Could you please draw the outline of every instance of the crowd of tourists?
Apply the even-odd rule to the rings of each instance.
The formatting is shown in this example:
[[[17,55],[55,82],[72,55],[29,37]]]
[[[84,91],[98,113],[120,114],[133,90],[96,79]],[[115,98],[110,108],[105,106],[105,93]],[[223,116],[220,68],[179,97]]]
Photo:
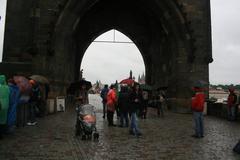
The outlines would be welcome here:
[[[119,93],[115,85],[111,85],[109,89],[107,85],[101,90],[101,95],[103,106],[103,119],[106,115],[105,111],[107,110],[107,118],[109,126],[117,126],[113,122],[113,118],[115,111],[120,120],[120,127],[129,127],[129,133],[137,136],[141,136],[141,132],[138,126],[137,121],[137,117],[142,118],[146,118],[147,112],[147,107],[151,106],[156,108],[158,115],[164,116],[163,107],[165,103],[166,99],[164,92],[159,92],[156,94],[149,96],[149,92],[141,90],[140,86],[136,83],[131,87],[127,85],[122,85]],[[191,107],[193,114],[194,125],[195,131],[192,137],[197,138],[204,138],[204,118],[203,114],[204,110],[204,106],[206,101],[205,88],[198,85],[193,87],[194,94],[192,98],[192,102]],[[234,92],[234,88],[229,88],[228,105],[228,120],[232,121],[236,120],[236,111],[237,97]]]
[[[103,106],[103,117],[104,119],[107,115],[108,126],[117,126],[115,125],[113,119],[115,111],[120,122],[119,127],[124,127],[129,128],[129,133],[136,136],[141,136],[142,134],[139,128],[137,118],[147,119],[146,118],[147,112],[147,108],[150,103],[149,92],[147,91],[143,91],[138,83],[134,83],[134,85],[132,86],[126,85],[122,85],[120,86],[120,90],[118,90],[118,86],[112,84],[109,88],[108,85],[105,85],[101,92],[100,97],[101,95]],[[155,103],[158,110],[158,115],[162,115],[163,117],[163,109],[162,104],[164,100],[164,98],[163,94],[158,94],[158,96],[155,96],[154,99],[153,103]]]
[[[26,80],[24,85],[18,85],[21,84],[17,82],[18,78],[11,78],[7,80],[4,75],[0,75],[0,138],[2,138],[4,134],[9,134],[14,133],[15,127],[21,127],[27,125],[32,126],[37,124],[36,117],[37,116],[41,117],[45,115],[46,109],[45,105],[49,89],[50,88],[44,85],[41,85],[36,81],[32,79],[24,79]]]

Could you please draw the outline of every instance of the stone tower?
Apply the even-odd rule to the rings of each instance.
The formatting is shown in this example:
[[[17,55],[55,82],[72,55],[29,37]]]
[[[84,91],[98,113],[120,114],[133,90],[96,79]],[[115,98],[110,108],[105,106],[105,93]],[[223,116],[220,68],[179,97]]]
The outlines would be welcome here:
[[[137,46],[143,57],[146,69],[146,83],[156,86],[163,87],[167,87],[167,95],[171,100],[169,104],[178,107],[174,109],[180,111],[184,111],[188,110],[189,100],[191,96],[191,86],[197,80],[209,81],[209,72],[208,65],[212,62],[210,0],[8,0],[7,9],[6,25],[3,62],[0,66],[0,72],[10,75],[18,73],[28,75],[33,74],[41,74],[47,76],[50,80],[53,86],[53,90],[60,93],[64,93],[65,87],[70,82],[78,79],[81,62],[84,54],[87,48],[95,38],[107,31],[115,29],[121,32],[130,38]]]

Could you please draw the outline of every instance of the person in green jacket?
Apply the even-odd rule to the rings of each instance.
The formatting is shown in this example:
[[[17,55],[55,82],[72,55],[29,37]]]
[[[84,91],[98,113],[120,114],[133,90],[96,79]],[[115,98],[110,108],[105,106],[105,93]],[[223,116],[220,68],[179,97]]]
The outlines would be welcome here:
[[[7,119],[9,104],[9,95],[10,93],[8,85],[6,83],[6,77],[4,75],[0,75],[0,101],[1,105],[0,116],[0,138],[3,133],[7,123]]]

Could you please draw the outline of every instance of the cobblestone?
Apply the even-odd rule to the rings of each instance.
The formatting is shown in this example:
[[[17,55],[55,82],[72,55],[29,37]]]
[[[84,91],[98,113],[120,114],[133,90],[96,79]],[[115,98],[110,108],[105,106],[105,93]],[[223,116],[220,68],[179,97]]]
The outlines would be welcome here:
[[[137,138],[128,134],[128,129],[124,128],[114,127],[108,128],[106,120],[102,119],[102,115],[99,104],[94,102],[98,108],[97,115],[97,127],[100,134],[99,142],[91,141],[83,141],[74,135],[75,113],[72,109],[52,115],[46,117],[38,120],[38,125],[21,128],[17,129],[15,134],[6,136],[0,142],[0,160],[104,160],[108,159],[115,160],[188,160],[229,160],[240,159],[240,156],[232,152],[232,149],[240,137],[240,124],[234,123],[218,118],[205,116],[205,137],[201,139],[195,139],[190,136],[193,132],[192,117],[190,114],[178,114],[167,112],[164,118],[157,117],[153,109],[149,112],[148,119],[144,120],[139,120],[140,127],[143,133],[142,138]]]

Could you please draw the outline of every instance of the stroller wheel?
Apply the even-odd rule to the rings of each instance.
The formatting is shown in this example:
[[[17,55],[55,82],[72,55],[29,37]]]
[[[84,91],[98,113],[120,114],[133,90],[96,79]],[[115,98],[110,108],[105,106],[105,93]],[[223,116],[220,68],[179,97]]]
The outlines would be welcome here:
[[[86,140],[87,139],[86,135],[82,135],[82,140]]]
[[[75,136],[80,136],[80,134],[81,134],[79,130],[76,129],[75,132]]]
[[[94,136],[94,140],[98,140],[99,138],[99,133],[96,132],[92,135]]]

